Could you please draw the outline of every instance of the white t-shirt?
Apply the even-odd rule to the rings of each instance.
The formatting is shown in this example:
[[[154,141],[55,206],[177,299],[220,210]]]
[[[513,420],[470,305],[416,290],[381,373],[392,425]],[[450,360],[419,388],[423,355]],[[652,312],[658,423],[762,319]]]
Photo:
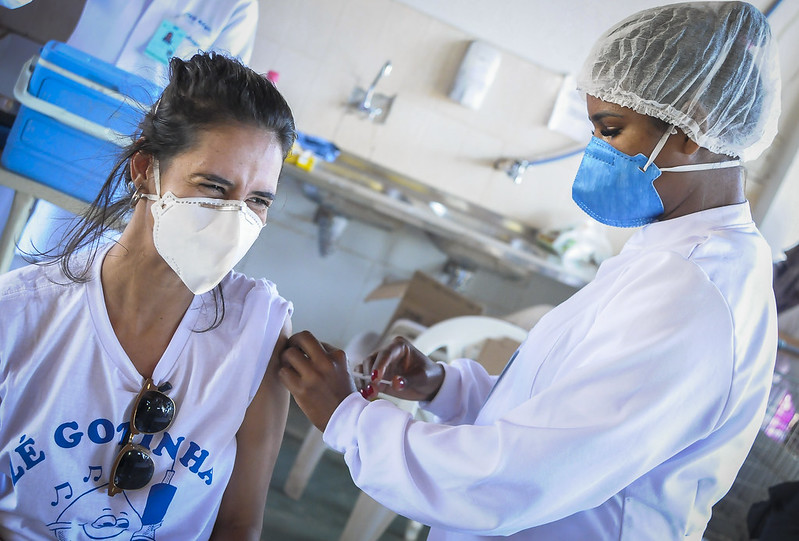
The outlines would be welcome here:
[[[196,296],[155,369],[153,379],[157,386],[169,381],[173,388],[166,393],[176,402],[177,412],[173,423],[165,432],[133,438],[149,449],[155,465],[155,476],[146,487],[109,497],[106,492],[110,471],[129,421],[132,403],[144,383],[115,336],[105,306],[99,272],[103,253],[95,259],[91,280],[85,283],[68,282],[56,266],[25,268],[0,276],[0,537],[7,541],[22,539],[105,539],[150,531],[159,539],[208,539],[213,527],[224,491],[232,472],[236,449],[236,433],[265,373],[276,340],[293,306],[277,294],[274,284],[232,272],[222,281],[226,310],[220,327],[205,332],[215,315],[212,293]]]
[[[441,390],[427,407],[446,425],[417,422],[387,401],[366,402],[357,392],[346,398],[330,420],[323,437],[330,446],[344,453],[355,483],[376,500],[406,516],[433,526],[428,540],[482,540],[503,536],[516,540],[700,540],[710,516],[711,506],[727,492],[750,448],[762,420],[772,375],[776,346],[776,315],[771,280],[770,249],[753,224],[747,203],[708,210],[647,226],[635,233],[619,255],[603,262],[594,280],[539,320],[498,383],[473,361],[462,360],[448,366]]]

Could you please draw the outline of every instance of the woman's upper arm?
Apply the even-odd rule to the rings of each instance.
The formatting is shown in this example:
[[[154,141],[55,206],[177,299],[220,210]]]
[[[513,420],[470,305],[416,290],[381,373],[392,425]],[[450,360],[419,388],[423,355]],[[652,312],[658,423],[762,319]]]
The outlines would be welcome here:
[[[268,488],[281,443],[288,413],[289,395],[277,377],[279,365],[278,357],[291,333],[291,321],[287,317],[271,356],[265,375],[254,397],[249,406],[237,435],[237,448],[235,464],[230,480],[224,494],[212,539],[259,539]]]

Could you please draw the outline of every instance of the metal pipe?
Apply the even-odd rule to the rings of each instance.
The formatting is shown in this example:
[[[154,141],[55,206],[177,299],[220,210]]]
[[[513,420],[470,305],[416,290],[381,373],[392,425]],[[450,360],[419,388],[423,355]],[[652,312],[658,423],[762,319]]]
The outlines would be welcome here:
[[[362,110],[369,110],[371,107],[371,102],[375,92],[376,87],[381,78],[391,75],[392,65],[390,61],[387,61],[380,70],[372,83],[368,88],[365,93],[362,104]]]
[[[499,159],[495,161],[494,166],[497,169],[504,170],[508,176],[512,179],[515,184],[520,184],[522,177],[528,168],[532,166],[539,165],[564,159],[584,152],[585,148],[583,145],[579,147],[556,155],[539,158],[535,158],[530,160],[519,160]]]

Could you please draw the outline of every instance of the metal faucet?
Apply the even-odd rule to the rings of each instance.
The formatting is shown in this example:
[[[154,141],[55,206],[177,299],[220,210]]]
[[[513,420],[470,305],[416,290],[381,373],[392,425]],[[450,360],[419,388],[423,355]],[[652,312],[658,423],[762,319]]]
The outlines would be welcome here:
[[[372,83],[366,91],[360,108],[364,111],[368,112],[370,117],[371,118],[380,112],[380,109],[377,109],[377,113],[373,113],[372,102],[377,84],[381,78],[389,76],[392,70],[392,65],[390,61],[387,61],[382,67]]]
[[[504,170],[506,174],[510,177],[515,184],[520,184],[523,176],[529,166],[530,166],[531,162],[527,160],[515,160],[511,161],[507,159],[500,159],[494,162],[494,168]]]
[[[515,184],[520,184],[523,176],[528,168],[534,165],[538,165],[567,158],[584,152],[585,146],[580,147],[561,153],[551,156],[534,159],[531,160],[502,158],[496,160],[493,165],[495,169],[502,170],[512,179]]]
[[[363,113],[368,118],[373,121],[384,122],[395,96],[390,97],[380,94],[375,93],[376,86],[381,79],[390,75],[392,68],[391,62],[387,61],[382,67],[371,84],[366,90],[356,87],[353,92],[348,103],[349,107]]]

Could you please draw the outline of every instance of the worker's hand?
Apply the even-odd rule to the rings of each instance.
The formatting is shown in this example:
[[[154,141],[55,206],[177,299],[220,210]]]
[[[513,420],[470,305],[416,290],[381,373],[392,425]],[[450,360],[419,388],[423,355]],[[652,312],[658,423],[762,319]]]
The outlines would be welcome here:
[[[444,370],[441,365],[432,361],[409,343],[405,338],[397,337],[386,347],[370,355],[362,362],[361,372],[369,377],[357,382],[363,396],[368,399],[373,399],[381,392],[403,399],[428,401],[434,398],[443,382]]]
[[[331,416],[340,403],[356,389],[348,370],[346,354],[341,350],[319,342],[309,331],[302,331],[288,338],[286,347],[280,355],[281,365],[278,375],[305,414],[316,427],[324,431]]]

